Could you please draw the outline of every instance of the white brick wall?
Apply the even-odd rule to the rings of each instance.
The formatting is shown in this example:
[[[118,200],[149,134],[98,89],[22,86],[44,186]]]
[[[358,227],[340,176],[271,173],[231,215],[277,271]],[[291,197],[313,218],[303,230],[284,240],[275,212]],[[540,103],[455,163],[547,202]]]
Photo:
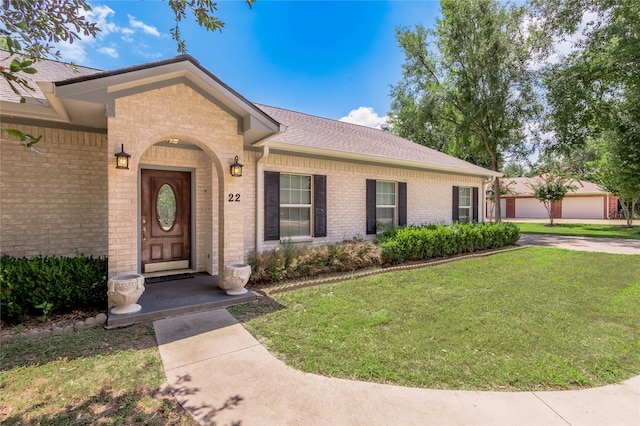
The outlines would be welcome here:
[[[467,177],[447,174],[368,165],[322,159],[316,159],[276,154],[271,154],[264,166],[264,171],[275,171],[283,173],[322,174],[327,176],[327,237],[313,239],[313,245],[339,241],[359,235],[366,238],[366,179],[387,180],[407,183],[407,224],[451,223],[452,213],[452,186],[474,186],[481,189],[483,182],[482,178]],[[256,249],[255,220],[249,229],[245,229],[245,257]],[[259,157],[259,153],[245,152],[245,158],[252,160],[245,167],[252,180],[246,184],[255,183],[255,161]],[[270,249],[281,245],[276,241],[266,241],[262,249]],[[251,201],[251,216],[256,217],[255,193]],[[481,207],[478,214],[484,214]]]

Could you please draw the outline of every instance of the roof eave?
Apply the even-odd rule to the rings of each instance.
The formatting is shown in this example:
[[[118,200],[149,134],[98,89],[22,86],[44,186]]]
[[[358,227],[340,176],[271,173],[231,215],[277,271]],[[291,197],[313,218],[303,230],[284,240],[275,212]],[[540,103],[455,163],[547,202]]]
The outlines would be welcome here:
[[[271,141],[267,143],[271,149],[298,154],[303,154],[320,157],[327,157],[342,160],[350,160],[378,164],[380,165],[439,172],[464,175],[484,178],[497,177],[502,176],[502,174],[488,170],[476,170],[440,164],[386,157],[381,156],[320,148],[309,147],[291,144],[275,141]]]

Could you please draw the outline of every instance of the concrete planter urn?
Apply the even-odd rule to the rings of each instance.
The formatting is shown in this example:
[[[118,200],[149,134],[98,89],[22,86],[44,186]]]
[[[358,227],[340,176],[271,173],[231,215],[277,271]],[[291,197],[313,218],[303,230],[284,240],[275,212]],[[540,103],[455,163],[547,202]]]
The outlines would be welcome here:
[[[248,291],[244,287],[247,283],[251,274],[251,266],[247,264],[232,264],[224,267],[224,277],[221,284],[218,285],[229,295],[240,295],[245,293]]]
[[[133,313],[140,311],[141,307],[137,302],[145,289],[144,285],[145,279],[141,274],[130,273],[113,277],[108,280],[108,302],[109,306],[115,306],[111,309],[111,313],[117,315]]]

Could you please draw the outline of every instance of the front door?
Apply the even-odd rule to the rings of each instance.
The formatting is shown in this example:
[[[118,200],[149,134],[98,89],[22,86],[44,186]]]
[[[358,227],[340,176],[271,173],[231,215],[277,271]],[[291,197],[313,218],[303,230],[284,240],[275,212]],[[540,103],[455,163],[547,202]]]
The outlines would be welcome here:
[[[141,169],[141,246],[142,272],[153,272],[190,268],[191,244],[190,238],[191,230],[191,173],[187,172]]]

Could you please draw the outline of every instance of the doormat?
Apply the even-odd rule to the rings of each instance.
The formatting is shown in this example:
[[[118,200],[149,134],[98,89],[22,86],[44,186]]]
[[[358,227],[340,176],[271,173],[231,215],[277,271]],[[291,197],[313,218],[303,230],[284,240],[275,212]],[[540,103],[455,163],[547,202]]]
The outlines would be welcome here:
[[[168,281],[188,279],[190,278],[194,278],[194,275],[191,273],[180,273],[182,274],[178,274],[163,276],[161,276],[145,278],[145,284],[149,284]]]

